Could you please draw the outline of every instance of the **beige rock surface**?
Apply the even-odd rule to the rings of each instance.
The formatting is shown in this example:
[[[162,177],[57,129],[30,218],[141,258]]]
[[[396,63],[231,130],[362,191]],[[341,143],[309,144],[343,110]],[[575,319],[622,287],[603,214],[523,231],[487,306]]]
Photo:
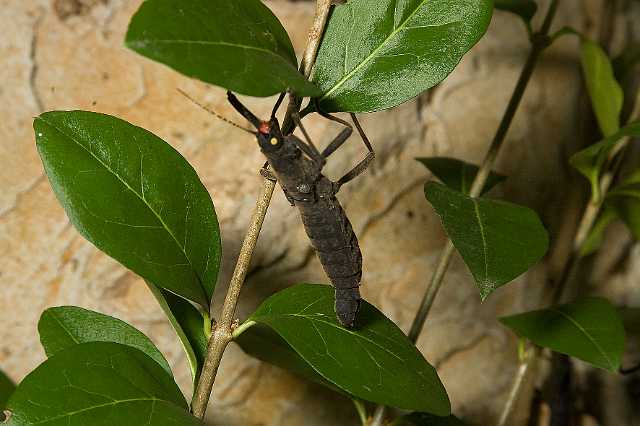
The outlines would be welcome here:
[[[113,114],[152,131],[173,145],[193,164],[213,197],[223,234],[224,264],[217,291],[219,301],[224,293],[260,184],[257,171],[264,160],[250,137],[200,111],[175,91],[179,86],[229,117],[238,118],[225,102],[223,90],[202,85],[126,50],[121,44],[127,23],[141,1],[111,0],[8,0],[0,10],[0,159],[0,367],[18,381],[45,358],[35,330],[40,313],[49,306],[76,305],[107,313],[132,323],[152,338],[166,355],[184,392],[190,392],[190,379],[185,359],[166,320],[139,278],[89,244],[74,230],[54,197],[36,152],[31,124],[33,116],[47,109],[87,109]],[[364,257],[363,294],[407,331],[445,239],[438,219],[424,199],[421,187],[430,174],[413,157],[440,155],[480,162],[503,111],[528,49],[522,23],[505,13],[496,13],[487,35],[442,86],[394,110],[361,117],[379,155],[371,171],[343,189],[340,197],[360,239]],[[492,424],[501,408],[516,364],[515,339],[497,323],[495,316],[530,308],[548,273],[544,264],[497,292],[481,305],[471,278],[460,259],[456,258],[417,346],[436,365],[450,395],[455,413],[480,425]],[[574,41],[562,40],[547,53],[536,72],[496,168],[510,177],[504,186],[491,194],[536,208],[552,230],[557,228],[567,188],[563,186],[563,155],[576,127],[581,82]],[[355,425],[358,421],[348,400],[249,357],[233,345],[225,355],[210,408],[209,424],[231,426]],[[268,294],[299,281],[327,282],[320,266],[310,249],[298,216],[278,189],[273,201],[254,257],[254,267],[242,295],[238,316],[244,319]],[[275,1],[268,3],[285,24],[299,53],[314,10],[312,2]],[[593,32],[601,1],[565,0],[556,22]],[[357,139],[329,160],[328,175],[337,176],[365,154]],[[310,117],[308,127],[321,146],[339,130],[326,122]],[[273,100],[245,99],[255,112],[266,117]],[[628,281],[639,275],[628,272],[614,279]]]

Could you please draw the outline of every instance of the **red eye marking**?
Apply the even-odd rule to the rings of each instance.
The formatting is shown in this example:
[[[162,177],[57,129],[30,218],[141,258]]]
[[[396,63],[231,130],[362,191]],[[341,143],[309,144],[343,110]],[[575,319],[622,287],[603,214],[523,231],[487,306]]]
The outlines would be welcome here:
[[[265,134],[269,134],[270,132],[270,123],[268,122],[261,122],[261,123],[258,129],[260,133]]]

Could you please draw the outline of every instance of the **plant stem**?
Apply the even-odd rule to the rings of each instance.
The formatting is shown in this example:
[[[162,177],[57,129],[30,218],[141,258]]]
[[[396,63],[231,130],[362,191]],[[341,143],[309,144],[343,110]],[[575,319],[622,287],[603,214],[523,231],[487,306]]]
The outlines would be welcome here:
[[[623,157],[622,152],[626,147],[631,138],[626,135],[617,146],[619,148],[612,151],[608,160],[609,165],[613,163],[613,167],[609,168],[602,176],[599,183],[600,189],[600,196],[598,200],[591,200],[588,205],[582,218],[574,241],[574,251],[579,251],[586,239],[593,225],[604,202],[605,195],[609,189],[614,179],[620,168]],[[636,120],[640,115],[640,92],[638,92],[634,102],[634,106],[629,118],[629,122]],[[617,162],[613,157],[617,157]]]
[[[537,346],[532,351],[521,363],[518,368],[518,370],[514,379],[514,383],[508,397],[507,401],[499,419],[498,426],[506,426],[512,411],[518,399],[519,393],[525,378],[534,366],[537,361],[537,357],[540,350]]]
[[[443,250],[441,251],[438,263],[423,297],[421,304],[412,324],[408,336],[412,343],[416,343],[437,294],[442,285],[444,276],[450,263],[454,250],[452,242],[448,239]]]
[[[308,35],[307,46],[303,55],[300,66],[300,70],[307,79],[310,77],[313,66],[320,44],[321,39],[326,25],[332,2],[331,0],[318,0],[316,3],[316,9],[314,21]]]
[[[327,21],[332,4],[332,0],[317,0],[316,5],[316,9],[314,21],[308,35],[307,47],[302,59],[299,70],[308,80],[311,75],[313,67]],[[291,118],[293,114],[299,111],[303,99],[291,93],[285,117],[283,121],[282,130],[284,134],[288,134],[295,128]]]
[[[203,419],[208,403],[213,385],[224,350],[232,338],[232,328],[237,301],[244,281],[269,203],[275,187],[275,182],[264,178],[264,185],[255,207],[247,233],[243,242],[224,302],[219,321],[216,325],[208,344],[207,355],[194,395],[192,406],[192,412],[198,418]]]
[[[378,405],[380,406],[377,406],[372,417],[372,419],[368,426],[383,426],[386,412],[386,406],[382,405]]]
[[[572,243],[572,250],[558,282],[552,290],[551,305],[559,303],[564,299],[568,299],[565,293],[572,293],[571,289],[567,291],[572,278],[578,267],[583,246],[600,213],[606,194],[610,188],[622,164],[623,157],[622,152],[615,150],[609,157],[607,170],[599,180],[600,196],[596,201],[592,196],[588,203],[581,218]],[[511,389],[509,399],[503,410],[499,426],[503,426],[511,414],[513,407],[513,400],[517,400],[523,386],[524,380],[518,379],[523,369],[522,377],[524,377],[542,351],[538,349],[526,362],[521,364]],[[634,107],[629,119],[629,123],[640,116],[640,92],[637,92]],[[626,136],[619,144],[621,150],[625,149],[630,138]],[[617,153],[617,159],[613,158]]]
[[[193,396],[191,411],[199,420],[204,418],[217,372],[224,352],[227,346],[233,338],[234,318],[235,311],[241,289],[244,282],[261,228],[268,209],[275,186],[275,182],[264,178],[262,189],[254,210],[224,301],[219,321],[212,332],[209,340],[205,362]],[[301,66],[302,73],[308,78],[312,69],[327,19],[331,5],[331,0],[317,0],[316,14],[310,31]],[[288,109],[284,121],[290,121],[292,115],[298,109]],[[293,94],[290,99],[294,99]]]
[[[366,426],[368,421],[367,416],[367,412],[366,408],[364,404],[361,400],[357,399],[352,399],[352,401],[355,407],[359,417],[360,421],[363,426]]]
[[[495,135],[476,176],[472,184],[469,195],[474,198],[481,194],[495,162],[525,91],[542,51],[548,46],[548,36],[551,24],[558,8],[559,0],[553,0],[549,7],[546,17],[539,32],[533,35],[531,49],[528,57]],[[438,263],[423,297],[420,307],[411,327],[409,338],[415,343],[420,334],[432,305],[439,290],[453,254],[453,245],[449,239],[440,255]]]

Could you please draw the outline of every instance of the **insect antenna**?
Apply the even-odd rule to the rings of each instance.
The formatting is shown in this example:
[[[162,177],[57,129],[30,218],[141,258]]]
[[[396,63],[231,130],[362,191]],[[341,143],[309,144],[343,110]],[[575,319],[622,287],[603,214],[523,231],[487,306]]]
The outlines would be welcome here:
[[[193,103],[216,117],[221,120],[235,127],[255,135],[255,132],[236,123],[230,120],[218,113],[212,109],[204,105],[193,98],[191,96],[181,89],[177,87],[177,91]]]

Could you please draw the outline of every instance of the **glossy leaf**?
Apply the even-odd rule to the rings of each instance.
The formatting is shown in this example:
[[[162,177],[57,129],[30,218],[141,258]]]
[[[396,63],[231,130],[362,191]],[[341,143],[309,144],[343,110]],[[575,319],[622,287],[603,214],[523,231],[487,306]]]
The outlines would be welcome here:
[[[570,159],[570,164],[588,179],[591,184],[593,198],[597,200],[600,198],[600,192],[599,181],[605,165],[613,149],[622,141],[627,137],[640,136],[640,121],[636,121],[624,127],[614,134],[606,138],[601,141],[586,148],[573,155]]]
[[[409,413],[411,414],[403,415],[391,423],[391,426],[465,426],[465,423],[453,416],[441,417],[425,413]]]
[[[620,114],[622,110],[623,102],[623,92],[614,75],[613,67],[609,58],[602,48],[597,44],[583,37],[581,47],[581,61],[587,87],[598,123],[604,136],[609,136],[617,132],[620,127]]]
[[[457,191],[468,194],[479,169],[478,166],[453,158],[441,157],[432,157],[428,158],[416,158],[421,163],[437,178],[448,187]],[[506,176],[491,172],[482,193],[486,193],[499,183],[505,180]]]
[[[501,318],[500,321],[520,336],[528,339],[540,346],[578,358],[600,368],[614,372],[618,370],[624,347],[624,328],[618,312],[606,299],[598,298],[585,298],[572,303],[551,308],[534,311]]]
[[[209,318],[205,319],[195,307],[185,300],[157,287],[147,281],[146,283],[170,322],[179,339],[188,360],[194,385],[198,380],[206,355],[208,338],[205,334],[205,321],[210,321]]]
[[[524,21],[528,28],[531,20],[537,12],[537,5],[535,1],[531,0],[495,0],[495,8],[513,13],[520,16]]]
[[[270,327],[257,323],[248,323],[249,327],[245,329],[239,329],[240,332],[234,338],[235,342],[240,345],[244,352],[263,361],[289,371],[308,380],[328,387],[336,391],[344,393],[345,392],[325,379],[312,368],[283,338]]]
[[[133,347],[143,352],[160,365],[168,374],[172,375],[171,369],[164,357],[149,338],[140,331],[123,321],[107,315],[73,306],[64,306],[47,309],[43,312],[38,323],[41,344],[43,345],[46,355],[50,357],[63,350],[75,345],[88,342],[113,342]]]
[[[2,413],[6,406],[7,401],[15,389],[15,384],[0,370],[0,422],[5,419]]]
[[[493,291],[525,272],[546,253],[548,246],[548,238],[547,233],[536,213],[525,207],[501,201],[472,198],[434,182],[428,182],[425,186],[425,195],[440,217],[446,232],[471,272],[478,287],[483,300]]]
[[[446,392],[435,371],[397,326],[371,305],[363,301],[356,330],[343,328],[337,321],[334,310],[334,292],[331,286],[300,284],[277,293],[266,300],[241,328],[240,336],[257,324],[271,328],[276,333],[316,372],[326,380],[355,398],[411,410],[417,410],[442,415],[450,415],[450,405]]]
[[[312,80],[319,86],[323,94],[319,98],[320,108],[326,112],[337,111],[366,112],[393,107],[414,97],[443,80],[457,65],[465,53],[475,45],[485,32],[490,22],[492,11],[492,0],[350,0],[346,4],[336,7],[329,21],[318,55]]]
[[[218,224],[211,198],[192,167],[175,149],[152,133],[112,116],[84,111],[56,111],[45,113],[35,119],[36,143],[48,177],[55,193],[70,219],[80,233],[99,248],[144,278],[163,288],[201,305],[207,307],[214,288],[220,261],[221,247]]]
[[[609,225],[616,220],[618,216],[613,208],[607,207],[601,211],[592,228],[589,232],[580,250],[580,256],[587,256],[596,252],[600,247],[604,238],[604,234]]]
[[[26,377],[9,400],[8,409],[12,412],[8,424],[14,426],[41,424],[56,426],[72,426],[145,425],[158,426],[197,425],[202,424],[188,413],[186,401],[171,377],[153,360],[137,349],[121,344],[105,342],[92,342],[72,346],[58,353],[43,363]]]
[[[167,65],[183,74],[242,94],[254,96],[268,96],[285,91],[289,88],[301,95],[318,95],[318,89],[298,72],[296,59],[292,44],[283,26],[268,8],[258,0],[148,0],[143,3],[130,22],[125,43],[131,49],[144,56]]]

